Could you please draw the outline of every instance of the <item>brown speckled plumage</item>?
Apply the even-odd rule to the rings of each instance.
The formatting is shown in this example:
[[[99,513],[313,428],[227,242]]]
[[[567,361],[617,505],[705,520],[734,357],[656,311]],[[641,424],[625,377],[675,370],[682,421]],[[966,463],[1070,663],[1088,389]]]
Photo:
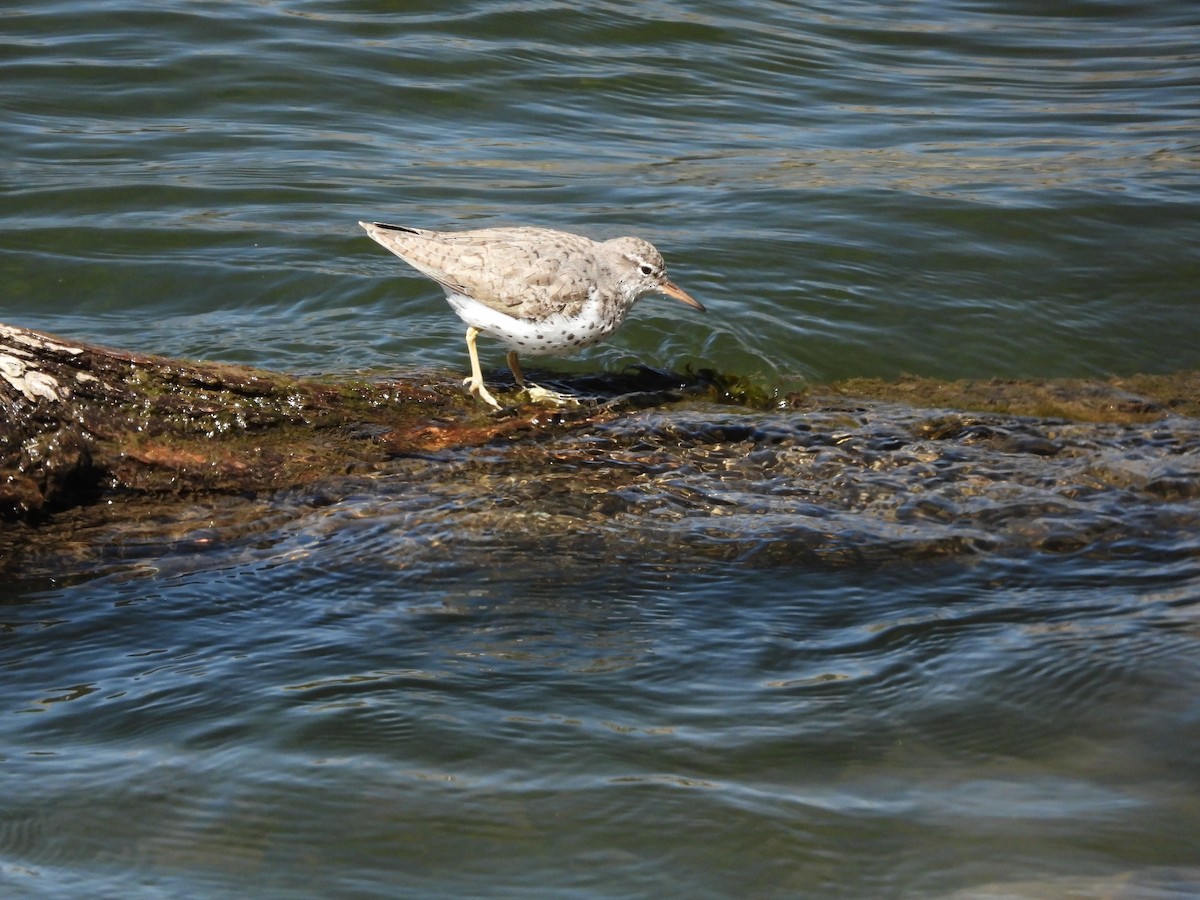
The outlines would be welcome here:
[[[619,328],[636,299],[648,293],[662,293],[703,311],[703,306],[667,278],[661,254],[648,242],[631,236],[598,242],[580,235],[533,227],[502,227],[459,232],[439,232],[381,223],[359,222],[369,236],[441,286],[454,310],[468,325],[467,340],[472,362],[472,377],[468,380],[472,393],[495,406],[499,405],[482,384],[475,344],[476,334],[485,333],[510,347],[508,360],[520,386],[524,384],[516,354],[563,355],[604,340]]]

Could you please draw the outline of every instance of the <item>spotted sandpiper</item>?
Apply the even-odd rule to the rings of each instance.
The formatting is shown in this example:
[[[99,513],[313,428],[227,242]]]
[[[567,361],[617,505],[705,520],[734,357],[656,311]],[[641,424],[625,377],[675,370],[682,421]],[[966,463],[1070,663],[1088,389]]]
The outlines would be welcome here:
[[[705,307],[667,278],[662,257],[651,244],[637,237],[621,237],[601,242],[571,233],[533,227],[503,227],[454,232],[439,232],[391,224],[359,222],[371,238],[441,286],[452,308],[467,325],[466,338],[472,373],[464,382],[471,394],[499,409],[500,405],[484,384],[475,342],[479,333],[491,336],[510,348],[506,359],[520,389],[526,387],[517,355],[522,352],[537,356],[561,356],[605,340],[620,327],[635,302],[645,294],[657,293],[672,297],[702,312]]]

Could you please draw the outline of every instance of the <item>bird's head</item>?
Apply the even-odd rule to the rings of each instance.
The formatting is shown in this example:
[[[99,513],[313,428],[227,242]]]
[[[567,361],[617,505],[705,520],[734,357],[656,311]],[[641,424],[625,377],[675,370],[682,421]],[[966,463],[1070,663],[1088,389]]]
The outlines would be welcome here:
[[[623,295],[631,302],[646,294],[657,293],[674,298],[697,310],[704,311],[704,306],[675,284],[667,277],[663,258],[656,248],[646,241],[635,237],[621,237],[604,242],[612,251],[617,260],[616,271]]]

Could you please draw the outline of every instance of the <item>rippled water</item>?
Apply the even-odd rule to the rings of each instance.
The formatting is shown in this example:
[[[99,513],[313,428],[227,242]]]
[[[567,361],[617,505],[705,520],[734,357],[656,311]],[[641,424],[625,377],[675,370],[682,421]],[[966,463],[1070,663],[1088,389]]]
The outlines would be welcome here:
[[[384,6],[317,3],[157,4],[45,2],[6,17],[5,209],[2,228],[7,319],[152,350],[313,371],[464,364],[459,327],[437,292],[367,241],[353,224],[364,215],[445,228],[524,221],[607,234],[637,231],[661,245],[676,277],[713,310],[701,323],[650,300],[614,347],[596,351],[576,369],[629,361],[718,363],[723,369],[818,378],[908,371],[941,376],[1087,375],[1195,367],[1200,336],[1195,300],[1200,134],[1195,112],[1197,14],[1193,3],[941,4],[657,4],[438,3],[400,13]]]
[[[163,522],[119,534],[87,517],[0,587],[0,892],[7,896],[1190,896],[1200,892],[1198,554],[1195,422],[1074,429],[1003,418],[941,436],[865,408],[778,419],[739,413],[653,413],[581,436],[556,469],[530,479],[508,450],[411,461],[313,493],[260,498],[255,528],[241,520],[247,501],[197,501]],[[653,239],[677,280],[710,308],[702,318],[647,299],[612,344],[553,366],[581,373],[631,363],[709,366],[775,383],[906,372],[950,378],[1165,372],[1198,367],[1200,12],[1192,2],[623,4],[477,3],[123,3],[50,0],[1,13],[0,320],[139,350],[329,374],[464,368],[460,327],[437,291],[370,243],[353,224],[365,216],[442,228],[520,222]]]

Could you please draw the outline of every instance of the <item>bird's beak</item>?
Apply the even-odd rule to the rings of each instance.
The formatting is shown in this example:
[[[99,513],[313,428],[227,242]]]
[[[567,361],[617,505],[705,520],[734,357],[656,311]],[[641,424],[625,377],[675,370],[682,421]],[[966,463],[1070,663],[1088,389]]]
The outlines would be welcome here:
[[[665,295],[674,298],[699,311],[705,311],[705,307],[699,302],[671,281],[667,279],[663,279],[658,286],[659,291]]]

